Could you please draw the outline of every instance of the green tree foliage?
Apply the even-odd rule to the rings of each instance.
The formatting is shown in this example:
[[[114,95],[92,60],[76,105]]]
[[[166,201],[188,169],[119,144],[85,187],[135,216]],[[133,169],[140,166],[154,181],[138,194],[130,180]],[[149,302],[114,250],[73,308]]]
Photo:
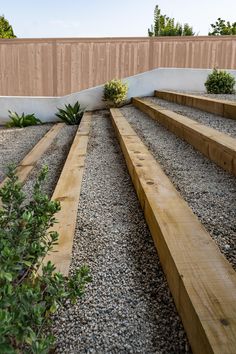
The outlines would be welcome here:
[[[16,37],[13,30],[12,26],[9,23],[7,19],[6,20],[3,14],[1,17],[0,15],[0,38],[14,38]]]
[[[207,34],[209,35],[236,35],[236,22],[235,22],[231,24],[228,20],[227,22],[224,20],[220,18],[218,18],[216,22],[213,24],[211,24],[212,29],[210,30],[212,31]]]
[[[169,18],[168,16],[164,15],[161,14],[161,10],[157,4],[154,11],[154,24],[153,26],[152,24],[150,29],[148,29],[148,33],[149,37],[158,36],[193,36],[194,34],[193,29],[190,25],[186,23],[183,25],[178,22],[176,24],[174,18]]]

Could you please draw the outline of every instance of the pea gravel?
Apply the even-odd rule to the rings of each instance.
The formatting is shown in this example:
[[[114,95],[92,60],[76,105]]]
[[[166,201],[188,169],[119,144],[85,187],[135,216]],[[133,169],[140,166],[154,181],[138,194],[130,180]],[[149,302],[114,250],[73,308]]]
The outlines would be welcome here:
[[[232,101],[236,103],[236,94],[209,94],[205,92],[186,91],[185,91],[175,91],[181,93],[185,93],[195,95],[206,97],[214,99],[230,101]]]
[[[236,178],[227,173],[210,161],[188,144],[179,138],[152,119],[132,106],[128,106],[121,109],[121,111],[148,147],[178,190],[211,235],[218,245],[221,250],[236,270]]]
[[[51,124],[45,124],[41,125],[22,128],[0,129],[0,183],[4,178],[5,172],[6,170],[6,166],[11,163],[18,164],[34,146],[46,133],[52,126]]]
[[[177,314],[151,237],[138,201],[110,121],[106,113],[102,111],[93,115],[93,121],[86,162],[86,168],[83,179],[78,215],[77,227],[75,235],[71,271],[85,263],[89,265],[94,280],[88,287],[84,297],[74,306],[67,304],[57,315],[54,320],[54,332],[57,337],[57,344],[56,353],[136,353],[191,353],[186,338],[180,319]]]
[[[167,100],[160,99],[156,97],[146,97],[145,99],[148,101],[166,108],[175,112],[179,114],[184,115],[202,124],[213,128],[219,131],[229,135],[236,138],[236,121],[234,120],[222,117],[193,108],[166,101]]]

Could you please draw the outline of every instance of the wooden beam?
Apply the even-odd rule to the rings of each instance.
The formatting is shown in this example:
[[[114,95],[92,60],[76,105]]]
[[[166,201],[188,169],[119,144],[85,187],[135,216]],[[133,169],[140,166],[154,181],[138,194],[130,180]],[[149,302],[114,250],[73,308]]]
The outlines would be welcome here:
[[[61,210],[56,215],[58,223],[52,227],[51,231],[57,231],[60,235],[58,245],[54,249],[55,252],[51,253],[45,258],[44,263],[50,261],[56,266],[56,270],[59,271],[65,275],[68,275],[72,254],[72,249],[77,217],[78,207],[84,169],[91,122],[92,113],[85,113],[76,134],[66,161],[59,179],[52,197],[52,200],[58,200],[61,204]]]
[[[224,117],[229,118],[236,120],[236,103],[231,101],[214,99],[212,98],[194,95],[163,90],[159,91],[159,90],[154,92],[154,95],[159,98],[172,102],[179,104],[184,105],[195,108]]]
[[[221,253],[215,243],[177,191],[163,171],[161,167],[142,142],[118,109],[111,109],[111,118],[119,141],[133,182],[153,238],[172,294],[178,311],[183,323],[193,351],[197,354],[223,354],[234,354],[236,346],[236,273]]]
[[[36,164],[37,162],[47,150],[59,132],[65,125],[64,123],[58,123],[53,125],[53,126],[43,137],[24,158],[18,165],[16,169],[16,173],[21,183],[24,183],[26,179]],[[5,178],[0,184],[0,188],[2,188],[7,179]]]
[[[149,115],[153,119],[157,121],[172,132],[193,146],[211,160],[228,172],[236,175],[236,139],[233,138],[212,128],[203,125],[185,116],[181,115],[149,102],[137,98],[133,98],[132,103],[143,112]]]

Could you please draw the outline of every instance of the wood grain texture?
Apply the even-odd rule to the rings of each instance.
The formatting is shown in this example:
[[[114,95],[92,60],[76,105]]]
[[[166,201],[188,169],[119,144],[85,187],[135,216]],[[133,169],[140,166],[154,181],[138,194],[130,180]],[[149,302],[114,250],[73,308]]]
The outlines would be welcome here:
[[[96,38],[56,38],[34,39],[0,39],[0,95],[17,96],[21,95],[38,96],[61,96],[102,84],[113,78],[123,78],[160,67],[195,68],[207,68],[236,69],[236,43],[235,36],[192,36],[188,37],[170,37]]]
[[[185,116],[181,115],[149,102],[137,98],[133,98],[132,101],[135,107],[139,108],[143,112],[149,115],[153,119],[157,121],[173,133],[186,141],[193,146],[211,160],[228,172],[236,176],[236,139],[231,137],[212,128],[203,125]]]
[[[42,156],[47,150],[59,132],[65,125],[64,123],[58,123],[53,125],[53,126],[40,140],[18,165],[16,169],[16,173],[19,179],[19,182],[24,183],[24,182],[36,164]],[[2,188],[7,179],[4,179],[0,184],[0,188]]]
[[[178,311],[183,323],[193,351],[197,354],[234,354],[236,346],[236,274],[232,267],[221,253],[216,245],[187,204],[181,197],[160,166],[139,138],[118,109],[111,109],[111,119],[123,152],[127,165],[130,174],[152,235],[171,291]]]
[[[212,113],[218,115],[228,118],[236,120],[236,102],[229,101],[225,100],[220,100],[211,98],[188,94],[183,93],[179,93],[165,90],[159,90],[154,92],[154,95],[159,98],[172,102],[182,105],[184,105],[202,110],[206,112]]]
[[[56,270],[59,271],[65,275],[68,275],[72,254],[72,249],[77,217],[78,207],[84,169],[91,122],[91,113],[85,113],[76,134],[66,161],[59,179],[52,197],[52,200],[60,201],[61,205],[61,210],[55,215],[58,223],[53,226],[51,231],[55,231],[59,233],[59,240],[58,245],[54,247],[55,253],[51,253],[45,258],[44,263],[51,261],[56,266]]]

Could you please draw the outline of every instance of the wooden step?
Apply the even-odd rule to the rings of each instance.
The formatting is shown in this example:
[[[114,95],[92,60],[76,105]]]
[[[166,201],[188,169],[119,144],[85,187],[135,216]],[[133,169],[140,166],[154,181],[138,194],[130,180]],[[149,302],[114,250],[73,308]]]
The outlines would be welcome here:
[[[159,98],[182,105],[184,105],[195,108],[224,117],[229,118],[236,120],[236,102],[233,102],[225,100],[220,100],[207,97],[175,92],[163,90],[154,91],[154,95]]]
[[[230,264],[220,252],[215,243],[177,191],[163,171],[161,167],[145,146],[118,109],[111,109],[111,118],[127,164],[129,172],[145,215],[146,220],[152,235],[171,291],[179,314],[182,319],[191,346],[194,353],[201,354],[215,353],[220,354],[235,354],[236,342],[236,274]]]
[[[59,132],[65,125],[64,123],[56,123],[58,124],[54,124],[52,128],[45,134],[33,148],[24,158],[18,165],[16,169],[16,173],[21,183],[24,183],[26,179],[36,164],[42,156],[47,150]],[[7,179],[4,179],[0,184],[0,188],[2,188]]]
[[[193,146],[207,157],[225,170],[235,175],[236,175],[236,139],[233,138],[212,128],[203,125],[189,118],[171,111],[147,101],[137,98],[133,98],[132,101],[133,105],[161,124],[166,128]]]
[[[78,207],[86,156],[91,120],[91,113],[87,112],[83,115],[82,120],[76,134],[63,169],[51,199],[60,201],[61,205],[61,210],[55,215],[58,223],[54,225],[50,231],[55,231],[59,233],[59,238],[58,245],[54,249],[55,252],[51,253],[44,258],[44,263],[50,261],[56,266],[56,270],[59,271],[65,275],[68,275],[72,254],[72,249],[77,217]]]

